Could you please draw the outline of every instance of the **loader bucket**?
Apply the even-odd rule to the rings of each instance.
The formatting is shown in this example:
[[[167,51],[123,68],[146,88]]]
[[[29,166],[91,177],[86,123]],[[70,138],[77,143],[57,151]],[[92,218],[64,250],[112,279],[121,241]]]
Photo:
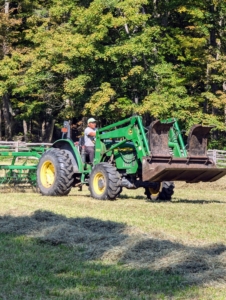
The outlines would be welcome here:
[[[209,158],[204,159],[200,158],[175,158],[151,157],[143,157],[142,166],[142,177],[143,181],[151,181],[155,182],[168,181],[185,181],[189,183],[196,183],[201,181],[206,182],[210,182],[215,181],[222,177],[226,175],[226,168],[217,168],[213,162]]]
[[[191,129],[188,138],[188,157],[174,157],[170,154],[168,144],[168,132],[173,123],[161,124],[160,121],[155,121],[150,125],[149,136],[149,141],[151,152],[151,156],[143,157],[142,166],[142,177],[143,181],[151,181],[155,182],[168,181],[185,181],[190,183],[194,183],[202,181],[205,182],[212,182],[226,175],[226,168],[217,168],[214,162],[208,157],[206,152],[207,148],[207,136],[209,132],[213,127],[204,127],[200,125],[194,125]]]
[[[210,126],[194,125],[190,130],[188,137],[188,156],[206,156],[207,154],[207,137],[211,129],[215,127],[216,126]]]
[[[172,126],[174,122],[166,123],[161,123],[160,120],[155,120],[157,121],[152,122],[149,128],[149,146],[151,150],[151,153],[154,157],[155,155],[162,156],[170,156],[170,154],[168,144],[168,139],[169,131]]]

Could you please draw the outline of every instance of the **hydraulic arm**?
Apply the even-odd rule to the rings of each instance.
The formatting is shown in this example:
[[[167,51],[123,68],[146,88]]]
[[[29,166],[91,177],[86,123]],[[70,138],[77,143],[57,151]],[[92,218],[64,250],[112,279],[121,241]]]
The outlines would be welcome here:
[[[136,152],[136,160],[139,160],[136,171],[139,169],[139,162],[141,162],[142,176],[142,181],[166,181],[173,180],[190,182],[209,181],[215,181],[226,174],[226,170],[222,169],[216,168],[215,163],[209,159],[206,153],[207,149],[207,136],[212,127],[197,125],[192,127],[188,136],[188,144],[186,149],[178,124],[175,119],[170,119],[162,122],[158,120],[151,123],[148,130],[148,134],[146,134],[140,116],[134,116],[132,117],[105,127],[97,131],[96,140],[96,152],[94,164],[98,163],[105,160],[107,155],[114,157],[123,147],[129,143],[134,147],[130,150]],[[127,168],[127,173],[134,173],[134,169],[131,163],[131,169]],[[123,165],[118,163],[116,158],[116,165],[118,169],[123,169]],[[108,144],[107,140],[111,140]]]

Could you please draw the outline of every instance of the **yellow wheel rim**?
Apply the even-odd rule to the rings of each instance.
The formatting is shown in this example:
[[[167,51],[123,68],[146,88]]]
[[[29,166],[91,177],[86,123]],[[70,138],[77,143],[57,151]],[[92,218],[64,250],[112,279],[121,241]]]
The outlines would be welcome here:
[[[93,180],[93,184],[94,192],[99,195],[103,194],[105,192],[106,186],[105,175],[104,177],[103,173],[99,172],[95,174]]]
[[[162,187],[162,183],[158,183],[160,184],[154,189],[155,188],[149,188],[149,191],[152,196],[158,196],[158,194],[159,194]]]
[[[55,168],[52,162],[51,161],[48,161],[44,162],[41,168],[40,177],[42,185],[46,188],[50,188],[53,184],[55,179]]]

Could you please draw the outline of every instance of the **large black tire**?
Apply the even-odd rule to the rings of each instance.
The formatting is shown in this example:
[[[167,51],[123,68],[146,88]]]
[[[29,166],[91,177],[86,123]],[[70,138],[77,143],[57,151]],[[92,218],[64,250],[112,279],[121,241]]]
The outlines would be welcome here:
[[[175,186],[173,182],[169,181],[166,181],[159,183],[159,187],[158,190],[154,191],[152,189],[148,188],[145,189],[145,195],[146,195],[148,199],[152,200],[169,201],[172,199],[172,195],[174,194],[174,188]]]
[[[99,163],[93,167],[89,180],[89,189],[92,197],[99,200],[115,200],[115,198],[119,195],[122,190],[122,189],[119,185],[121,180],[120,175],[116,168],[108,163]]]
[[[71,189],[72,185],[74,181],[73,174],[73,168],[71,160],[68,151],[54,148],[53,148],[48,151],[44,153],[39,162],[37,169],[37,187],[42,195],[51,196],[61,196],[68,195]]]

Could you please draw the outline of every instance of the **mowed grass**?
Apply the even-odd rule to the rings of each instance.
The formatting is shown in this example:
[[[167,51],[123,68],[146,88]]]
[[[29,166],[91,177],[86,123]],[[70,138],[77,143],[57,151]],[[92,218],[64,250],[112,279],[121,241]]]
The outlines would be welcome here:
[[[31,191],[0,193],[0,299],[226,299],[226,179],[222,178],[219,182],[193,185],[177,184],[172,202],[147,202],[142,189],[124,190],[117,201],[98,201],[91,198],[86,187],[80,192],[74,188],[67,197],[44,197]]]

